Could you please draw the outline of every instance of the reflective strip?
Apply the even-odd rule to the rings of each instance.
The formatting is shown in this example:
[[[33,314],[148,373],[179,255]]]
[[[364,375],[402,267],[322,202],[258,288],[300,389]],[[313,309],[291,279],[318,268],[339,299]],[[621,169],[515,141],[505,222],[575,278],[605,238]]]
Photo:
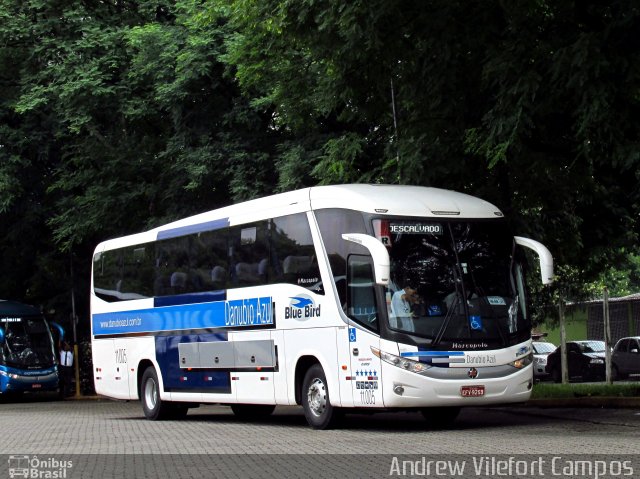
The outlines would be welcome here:
[[[229,226],[229,219],[227,218],[206,222],[193,225],[189,225],[161,231],[157,235],[157,240],[161,240],[183,236],[200,232],[216,230],[224,228]]]

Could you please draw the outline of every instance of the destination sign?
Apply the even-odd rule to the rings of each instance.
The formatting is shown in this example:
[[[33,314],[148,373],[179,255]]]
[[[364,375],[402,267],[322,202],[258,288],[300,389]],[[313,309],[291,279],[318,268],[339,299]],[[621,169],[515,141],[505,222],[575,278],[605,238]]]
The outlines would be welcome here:
[[[443,228],[441,224],[435,223],[390,223],[390,232],[396,234],[403,234],[442,235],[443,233]]]

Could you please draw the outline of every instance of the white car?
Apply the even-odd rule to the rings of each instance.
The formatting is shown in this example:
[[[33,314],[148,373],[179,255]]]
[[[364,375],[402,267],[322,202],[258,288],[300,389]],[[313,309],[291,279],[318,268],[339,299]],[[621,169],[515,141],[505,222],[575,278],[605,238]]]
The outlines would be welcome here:
[[[630,374],[640,374],[640,336],[621,338],[617,343],[612,354],[612,371],[614,379],[627,379]]]
[[[548,378],[549,374],[546,372],[547,356],[558,348],[553,344],[548,342],[538,341],[533,341],[532,343],[534,358],[534,380],[542,380]]]

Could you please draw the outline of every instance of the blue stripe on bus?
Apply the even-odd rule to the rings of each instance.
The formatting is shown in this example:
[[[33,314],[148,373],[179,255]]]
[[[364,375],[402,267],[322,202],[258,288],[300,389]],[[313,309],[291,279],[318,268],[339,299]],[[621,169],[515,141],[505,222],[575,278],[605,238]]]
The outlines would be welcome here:
[[[200,232],[216,230],[230,226],[229,225],[229,218],[225,218],[207,222],[179,227],[161,231],[157,235],[157,240],[161,240],[183,236]]]
[[[178,305],[191,304],[210,302],[222,301],[226,300],[226,289],[217,291],[201,293],[191,293],[176,295],[156,297],[154,299],[154,307],[158,307]]]
[[[253,298],[212,302],[184,305],[176,305],[145,309],[95,314],[92,316],[93,332],[94,336],[134,333],[147,333],[169,331],[220,328],[247,328],[274,325],[272,302],[272,297]]]
[[[165,391],[186,392],[201,390],[213,393],[231,393],[230,373],[226,371],[218,371],[190,370],[179,367],[179,343],[228,341],[228,336],[226,332],[219,333],[167,336],[155,336],[156,358],[162,374],[163,382]]]

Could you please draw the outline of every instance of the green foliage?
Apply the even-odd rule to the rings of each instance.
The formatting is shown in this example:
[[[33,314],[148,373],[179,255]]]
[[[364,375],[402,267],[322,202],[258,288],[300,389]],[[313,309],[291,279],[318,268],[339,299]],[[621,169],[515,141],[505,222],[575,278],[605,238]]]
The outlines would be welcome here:
[[[601,274],[597,280],[587,285],[589,290],[593,298],[601,298],[603,294],[604,288],[608,289],[610,297],[621,297],[636,293],[640,291],[640,255],[634,254],[626,254],[624,262],[617,265],[606,268]]]
[[[640,386],[638,383],[634,384],[614,384],[610,385],[604,384],[560,384],[538,383],[534,385],[532,392],[532,399],[553,399],[572,398],[595,397],[640,397]]]

